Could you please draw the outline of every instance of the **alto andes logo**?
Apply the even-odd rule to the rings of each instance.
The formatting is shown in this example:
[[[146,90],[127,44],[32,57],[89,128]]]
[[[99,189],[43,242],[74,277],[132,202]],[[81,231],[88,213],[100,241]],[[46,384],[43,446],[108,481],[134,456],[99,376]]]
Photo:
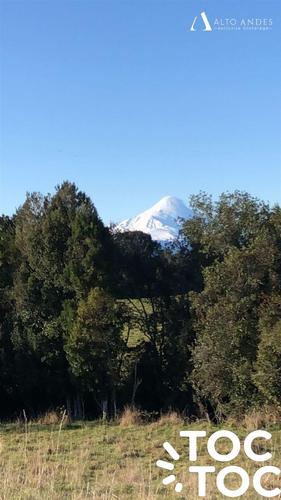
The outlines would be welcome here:
[[[201,12],[200,15],[204,24],[205,28],[204,31],[212,31],[212,28],[210,24],[206,14],[205,12]],[[196,15],[193,21],[192,25],[190,29],[191,31],[195,31],[196,30],[195,26],[197,19],[198,15],[197,17]]]
[[[204,10],[200,14],[195,16],[191,25],[190,30],[191,32],[200,31],[210,32],[215,31],[267,31],[271,30],[273,26],[273,22],[272,18],[262,17],[264,18],[256,17],[243,17],[239,18],[233,17],[221,18],[223,17],[216,17],[212,22]]]
[[[196,464],[198,457],[198,441],[206,436],[206,431],[188,431],[184,430],[180,432],[180,437],[188,439],[188,461],[193,464],[184,469],[197,478],[197,493],[198,497],[205,497],[208,493],[208,483],[209,475],[215,475],[216,489],[224,496],[229,498],[242,497],[251,486],[259,497],[266,498],[280,497],[281,493],[280,484],[280,468],[273,465],[264,465],[258,468],[258,463],[263,463],[272,459],[272,454],[266,450],[266,444],[254,443],[255,439],[270,441],[272,437],[270,433],[264,430],[253,431],[247,435],[243,443],[243,450],[244,454],[243,463],[248,460],[250,465],[254,462],[254,472],[247,471],[246,469],[238,465],[229,465],[223,468],[219,467],[218,473],[215,464],[217,463],[230,462],[238,457],[241,451],[241,443],[239,437],[233,432],[226,430],[222,430],[215,432],[208,438],[207,445],[207,449],[211,464],[205,465],[200,465]],[[181,481],[177,479],[176,469],[180,461],[181,457],[174,447],[168,442],[164,442],[163,447],[166,452],[172,460],[158,460],[156,463],[157,467],[168,471],[168,475],[164,477],[162,481],[163,485],[170,487],[173,483],[176,494],[183,492],[188,500],[188,484],[185,486]],[[230,444],[230,451],[224,454],[218,451],[217,442],[222,439]],[[234,488],[229,488],[229,480],[231,477],[234,482]],[[202,441],[199,448],[202,449]]]

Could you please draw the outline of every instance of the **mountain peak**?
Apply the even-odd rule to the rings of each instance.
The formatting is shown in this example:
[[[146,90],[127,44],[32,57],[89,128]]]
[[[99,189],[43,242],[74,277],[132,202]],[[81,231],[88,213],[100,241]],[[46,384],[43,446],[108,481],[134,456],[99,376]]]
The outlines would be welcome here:
[[[124,221],[117,225],[117,230],[122,232],[129,231],[141,231],[151,235],[152,239],[162,242],[172,241],[178,236],[181,225],[181,220],[189,218],[192,216],[191,210],[186,206],[182,200],[172,196],[165,196],[150,208],[133,218]]]
[[[162,198],[154,205],[148,210],[155,212],[163,211],[164,212],[172,215],[173,214],[177,217],[185,217],[188,209],[187,208],[183,201],[176,197],[172,196],[166,196]],[[182,213],[184,215],[179,215]]]

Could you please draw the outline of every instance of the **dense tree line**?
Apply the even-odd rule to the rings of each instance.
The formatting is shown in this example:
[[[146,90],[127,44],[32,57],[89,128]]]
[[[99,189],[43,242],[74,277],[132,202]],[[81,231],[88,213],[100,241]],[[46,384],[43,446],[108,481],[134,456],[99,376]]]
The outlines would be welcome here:
[[[141,232],[119,233],[104,226],[91,200],[73,184],[66,182],[56,188],[55,195],[28,194],[25,201],[13,217],[1,216],[0,221],[0,376],[1,418],[12,418],[23,409],[31,415],[62,406],[74,417],[114,416],[126,404],[136,405],[148,411],[163,411],[173,407],[197,417],[205,413],[218,419],[265,404],[280,405],[281,400],[281,209],[277,206],[272,208],[246,193],[222,194],[216,203],[204,193],[191,198],[192,219],[183,222],[181,235],[174,245],[163,247]]]

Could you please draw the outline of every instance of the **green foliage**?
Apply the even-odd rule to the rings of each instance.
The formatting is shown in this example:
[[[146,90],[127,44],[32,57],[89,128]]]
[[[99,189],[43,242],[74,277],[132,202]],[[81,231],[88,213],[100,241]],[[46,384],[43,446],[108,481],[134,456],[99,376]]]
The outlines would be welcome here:
[[[263,306],[263,313],[260,322],[260,342],[258,348],[257,359],[255,367],[256,370],[253,377],[254,381],[265,401],[279,405],[281,402],[281,296],[273,295]]]
[[[196,333],[196,341],[193,351],[193,360],[194,364],[193,383],[200,401],[211,405],[212,409],[218,417],[232,413],[244,411],[253,404],[258,396],[252,377],[259,341],[259,320],[260,308],[268,293],[280,287],[280,256],[279,235],[269,207],[241,192],[231,195],[222,195],[218,203],[214,204],[205,196],[195,198],[197,211],[194,219],[184,225],[185,235],[193,241],[197,252],[205,257],[202,262],[203,290],[198,294],[191,294],[194,316],[194,326]]]
[[[215,203],[205,192],[190,198],[194,216],[183,224],[182,235],[172,246],[163,248],[148,235],[138,232],[116,234],[104,226],[90,198],[69,181],[56,188],[54,195],[29,194],[13,218],[0,217],[0,397],[3,402],[1,415],[13,413],[24,407],[36,412],[59,405],[73,406],[75,415],[84,413],[84,404],[89,414],[96,414],[107,405],[111,414],[126,404],[137,404],[150,411],[177,408],[192,414],[206,412],[219,418],[235,413],[245,412],[260,403],[279,405],[281,401],[280,384],[281,356],[280,352],[281,312],[281,209],[277,206],[273,208],[244,192],[224,193]]]
[[[120,364],[121,356],[125,349],[125,344],[122,337],[122,332],[125,320],[125,314],[124,307],[116,301],[102,289],[96,288],[90,291],[88,297],[81,300],[78,306],[76,319],[74,323],[65,347],[70,367],[74,375],[86,386],[88,390],[93,391],[97,394],[100,392],[106,393],[114,387],[118,385],[120,381]]]
[[[198,334],[196,343],[193,353],[195,368],[193,374],[194,383],[199,393],[212,403],[217,413],[228,413],[230,409],[248,407],[254,389],[250,382],[251,378],[252,364],[255,359],[257,340],[257,296],[259,284],[254,275],[255,268],[255,262],[251,262],[253,256],[248,252],[242,257],[239,250],[233,250],[222,263],[217,262],[204,272],[204,290],[197,296],[193,296],[193,306],[197,320],[195,328]],[[251,267],[252,277],[249,272]]]
[[[57,187],[55,195],[43,197],[36,193],[27,196],[25,203],[18,211],[15,218],[15,244],[19,257],[19,263],[15,270],[13,292],[16,314],[12,336],[12,340],[17,353],[18,367],[18,378],[22,379],[27,364],[32,366],[36,373],[46,379],[46,386],[57,386],[57,393],[68,394],[73,384],[69,376],[64,344],[71,330],[71,322],[75,317],[79,300],[88,293],[92,287],[108,283],[110,264],[109,260],[111,244],[109,232],[103,225],[94,206],[88,197],[77,189],[75,185],[67,182]]]
[[[13,371],[14,358],[13,351],[13,347],[11,341],[11,334],[13,326],[14,311],[13,294],[12,296],[13,284],[13,274],[16,266],[17,258],[14,241],[14,220],[8,217],[2,216],[0,219],[0,396],[2,404],[8,407],[10,402],[10,395],[13,391],[14,382]]]
[[[252,197],[247,193],[237,191],[233,193],[223,193],[217,202],[212,202],[212,197],[203,193],[191,197],[190,204],[194,214],[193,218],[186,221],[183,226],[183,233],[194,248],[198,248],[200,253],[204,258],[206,262],[212,262],[215,258],[223,259],[229,249],[234,247],[241,249],[248,246],[268,223],[270,216],[270,211],[269,206],[255,198]]]

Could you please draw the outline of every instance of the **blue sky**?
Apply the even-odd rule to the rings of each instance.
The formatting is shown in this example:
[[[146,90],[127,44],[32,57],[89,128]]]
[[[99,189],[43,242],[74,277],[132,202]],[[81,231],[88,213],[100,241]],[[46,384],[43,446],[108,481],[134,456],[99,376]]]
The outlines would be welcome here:
[[[242,189],[273,203],[281,200],[281,0],[95,0],[9,1],[1,0],[1,171],[0,212],[11,214],[24,200],[26,191],[54,192],[54,186],[66,179],[74,181],[91,196],[105,222],[122,220],[147,208],[165,195],[174,195],[186,200],[190,194],[204,190],[216,196],[222,191]],[[211,23],[215,18],[248,17],[273,18],[273,27],[271,31],[240,32],[203,32],[200,18],[195,32],[189,31],[192,21],[204,9]]]

